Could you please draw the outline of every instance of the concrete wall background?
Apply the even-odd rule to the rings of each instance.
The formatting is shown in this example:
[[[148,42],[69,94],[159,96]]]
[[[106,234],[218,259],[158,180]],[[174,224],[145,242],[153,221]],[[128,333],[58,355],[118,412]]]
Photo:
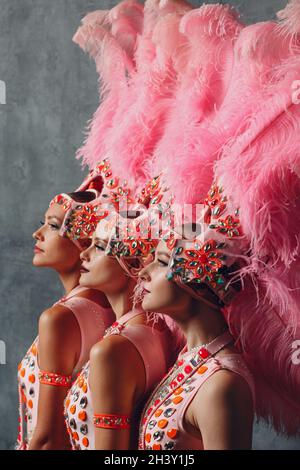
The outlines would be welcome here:
[[[17,433],[17,399],[16,376],[17,365],[37,333],[37,320],[40,313],[61,295],[62,290],[56,275],[49,270],[38,270],[31,265],[33,244],[31,235],[41,219],[52,196],[61,191],[72,191],[81,180],[83,175],[78,162],[74,158],[75,152],[82,142],[85,124],[96,108],[98,100],[96,71],[89,59],[72,43],[71,38],[84,14],[89,11],[113,6],[118,1],[66,0],[0,0],[0,79],[6,83],[7,91],[6,104],[0,104],[0,154],[1,170],[0,193],[1,264],[0,289],[1,293],[0,316],[0,339],[6,343],[6,365],[0,365],[0,449],[12,449]],[[246,21],[251,22],[270,18],[286,4],[286,0],[229,0],[234,6],[238,6]],[[267,427],[260,425],[255,427],[254,438],[254,449],[300,449],[300,440],[287,440],[277,436]],[[202,3],[194,1],[195,6]]]

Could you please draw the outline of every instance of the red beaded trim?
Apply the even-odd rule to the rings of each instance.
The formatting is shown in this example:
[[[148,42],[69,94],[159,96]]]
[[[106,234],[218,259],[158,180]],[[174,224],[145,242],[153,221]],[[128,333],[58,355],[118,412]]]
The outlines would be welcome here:
[[[130,417],[126,415],[122,415],[100,414],[95,414],[93,419],[95,428],[99,428],[118,429],[120,430],[123,429],[130,429],[131,423]]]
[[[70,208],[71,206],[71,198],[70,198],[65,194],[61,193],[63,194],[56,195],[50,202],[49,206],[50,208],[53,204],[57,204],[61,206],[66,213]]]
[[[71,387],[72,381],[72,376],[65,376],[58,374],[50,372],[44,371],[39,371],[39,382],[42,384],[50,385],[54,386]]]

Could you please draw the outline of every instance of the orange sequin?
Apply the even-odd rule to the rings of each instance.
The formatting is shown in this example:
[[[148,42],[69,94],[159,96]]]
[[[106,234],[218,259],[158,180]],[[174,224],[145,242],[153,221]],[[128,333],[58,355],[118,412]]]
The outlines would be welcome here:
[[[167,426],[168,422],[169,421],[165,419],[161,419],[163,420],[158,421],[158,427],[162,429],[163,429]]]
[[[154,450],[161,450],[162,448],[160,444],[154,444],[152,448]]]
[[[84,379],[83,378],[79,378],[78,381],[78,387],[81,388],[82,388],[82,387],[84,384]]]
[[[37,348],[35,344],[34,344],[31,349],[31,353],[35,356],[37,355]]]
[[[151,440],[151,434],[149,433],[148,432],[145,436],[145,440],[148,444]]]
[[[73,439],[75,440],[79,440],[79,437],[77,432],[74,432],[72,435]]]
[[[70,399],[69,398],[67,399],[65,404],[66,408],[68,408],[70,404]]]
[[[23,368],[20,372],[21,377],[24,377],[25,375],[25,369]]]
[[[163,410],[162,409],[158,409],[155,413],[155,417],[158,417],[162,414]]]
[[[183,391],[184,389],[181,387],[179,388],[174,391],[174,395],[180,395]]]
[[[167,436],[172,439],[175,439],[177,435],[178,431],[177,429],[173,428],[167,431]]]
[[[86,447],[90,446],[89,445],[89,441],[87,437],[84,437],[82,440],[82,444]]]
[[[27,404],[30,409],[34,408],[33,407],[33,403],[31,399],[30,399]]]
[[[87,393],[87,385],[85,382],[82,387],[82,391],[85,393]]]
[[[78,418],[82,421],[86,421],[87,417],[87,413],[84,411],[80,411],[78,415]]]
[[[30,379],[28,380],[32,383],[35,383],[35,375],[33,374],[31,374],[28,379]]]
[[[209,369],[205,366],[201,366],[197,371],[198,374],[203,374]]]
[[[180,403],[183,399],[183,397],[181,396],[177,396],[171,401],[175,404],[176,404]]]
[[[76,405],[72,405],[70,408],[70,412],[71,414],[75,414],[76,410]]]

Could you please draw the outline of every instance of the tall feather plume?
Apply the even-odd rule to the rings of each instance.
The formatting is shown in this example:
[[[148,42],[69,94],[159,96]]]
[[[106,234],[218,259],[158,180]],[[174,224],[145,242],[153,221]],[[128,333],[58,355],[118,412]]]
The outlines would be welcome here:
[[[299,399],[300,377],[300,367],[293,358],[295,340],[299,339],[300,332],[299,327],[299,313],[298,317],[298,328],[296,332],[290,327],[289,322],[284,322],[277,312],[277,307],[273,307],[268,294],[270,289],[279,289],[278,295],[281,299],[285,297],[287,308],[291,308],[295,299],[292,299],[288,291],[282,292],[284,284],[280,280],[278,273],[274,272],[273,278],[268,275],[260,279],[259,287],[252,285],[248,280],[248,285],[224,312],[225,317],[232,333],[236,340],[236,345],[242,354],[255,379],[256,411],[257,416],[264,419],[275,428],[277,432],[290,436],[300,434],[300,406]]]
[[[128,98],[121,103],[114,117],[112,129],[106,139],[109,158],[113,171],[117,174],[125,174],[131,184],[142,186],[152,175],[147,170],[147,162],[151,158],[157,143],[163,135],[166,117],[168,113],[170,100],[173,94],[176,84],[177,76],[173,59],[176,55],[182,41],[178,26],[183,13],[193,8],[188,4],[170,0],[165,2],[161,5],[159,1],[147,0],[144,6],[144,15],[143,32],[138,38],[135,55],[136,67],[136,72],[130,79]],[[159,40],[164,37],[164,41]]]
[[[299,0],[290,0],[285,8],[277,13],[277,16],[280,21],[280,30],[287,35],[292,35],[293,38],[299,34],[300,28],[300,4]]]
[[[300,109],[292,100],[292,83],[297,79],[300,69],[300,58],[299,47],[289,47],[299,39],[293,37],[294,32],[282,34],[281,25],[272,22],[251,27],[247,40],[238,44],[237,57],[244,58],[246,66],[244,74],[259,77],[257,87],[252,89],[252,98],[248,94],[243,103],[246,113],[235,133],[229,137],[215,166],[215,175],[225,190],[239,206],[242,226],[250,244],[249,265],[241,271],[246,287],[224,312],[238,345],[255,377],[257,412],[258,416],[265,418],[279,432],[289,435],[300,434],[300,406],[299,401],[300,379],[300,367],[292,358],[295,341],[300,339],[300,181],[298,171],[300,163],[299,137],[300,127]]]
[[[77,152],[77,158],[82,160],[83,165],[87,164],[91,170],[97,163],[106,156],[106,136],[113,126],[113,118],[120,105],[126,98],[128,94],[128,77],[135,72],[134,54],[138,35],[142,32],[143,6],[134,0],[125,0],[109,11],[96,11],[88,14],[82,21],[82,25],[75,34],[73,39],[84,51],[88,52],[95,61],[97,70],[99,74],[99,86],[100,104],[93,117],[88,124],[87,135],[84,144]]]
[[[185,14],[180,23],[180,30],[185,39],[179,52],[177,64],[178,70],[178,77],[176,91],[172,101],[165,132],[155,151],[153,162],[150,162],[152,174],[157,174],[165,170],[165,181],[174,193],[176,202],[181,203],[192,203],[199,202],[199,197],[204,197],[211,184],[213,172],[213,165],[222,142],[219,138],[212,134],[211,124],[214,120],[221,106],[226,94],[231,74],[235,41],[243,27],[238,20],[235,11],[227,5],[205,5]]]

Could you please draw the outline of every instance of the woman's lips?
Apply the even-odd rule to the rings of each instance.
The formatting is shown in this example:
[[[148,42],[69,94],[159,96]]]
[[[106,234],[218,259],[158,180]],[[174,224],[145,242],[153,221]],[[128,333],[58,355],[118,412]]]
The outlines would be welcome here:
[[[144,287],[144,292],[147,293],[151,293],[151,291],[150,291]]]
[[[44,251],[39,248],[40,247],[35,246],[34,249],[34,253],[41,253]]]
[[[81,274],[89,272],[90,271],[82,266],[80,270],[80,272]]]

